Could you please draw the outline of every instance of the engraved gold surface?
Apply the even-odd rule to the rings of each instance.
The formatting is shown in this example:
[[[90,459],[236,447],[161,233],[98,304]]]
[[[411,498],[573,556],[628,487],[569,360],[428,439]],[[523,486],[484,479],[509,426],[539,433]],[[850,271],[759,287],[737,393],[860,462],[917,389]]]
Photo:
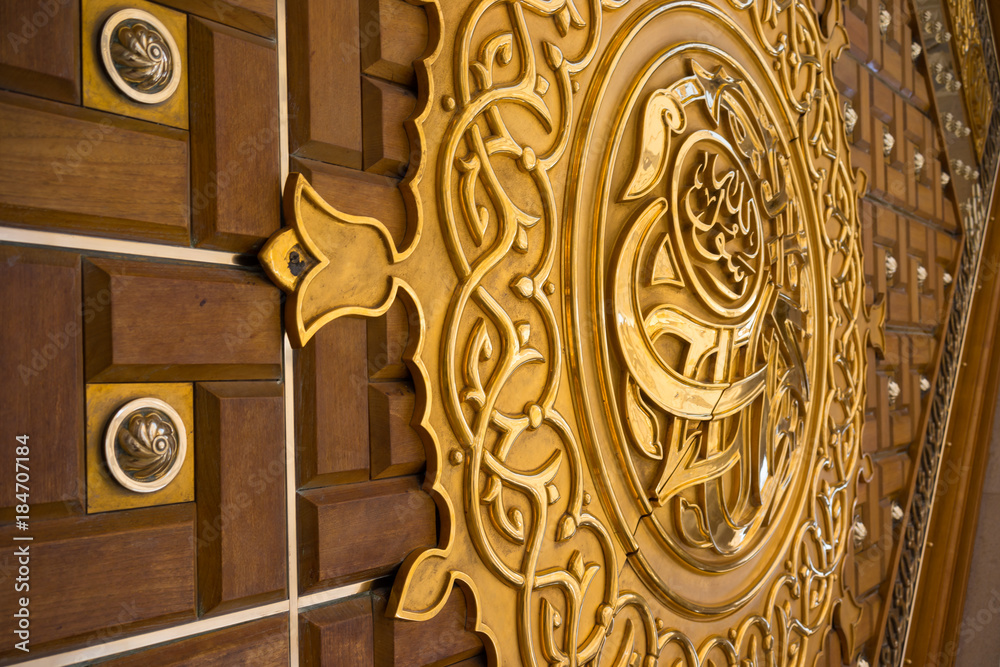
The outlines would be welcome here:
[[[986,69],[985,57],[974,6],[972,0],[947,0],[957,53],[956,59],[960,66],[966,107],[976,149],[976,157],[982,158],[993,109],[994,101],[988,75]]]
[[[422,105],[408,132],[420,153],[402,187],[410,213],[408,235],[399,249],[379,221],[340,213],[296,174],[286,184],[286,227],[265,247],[260,258],[274,281],[289,293],[286,318],[292,343],[303,345],[324,323],[344,315],[377,316],[399,296],[418,317],[406,355],[418,390],[413,424],[428,445],[427,482],[441,516],[440,547],[411,554],[396,578],[388,613],[410,621],[430,618],[443,606],[453,585],[463,587],[492,664],[609,665],[812,664],[835,624],[851,656],[859,610],[843,581],[860,472],[867,339],[881,344],[883,309],[865,310],[857,200],[866,180],[850,168],[842,111],[832,76],[833,63],[847,43],[836,2],[820,20],[808,5],[768,2],[484,0],[425,5],[436,41],[417,68]]]

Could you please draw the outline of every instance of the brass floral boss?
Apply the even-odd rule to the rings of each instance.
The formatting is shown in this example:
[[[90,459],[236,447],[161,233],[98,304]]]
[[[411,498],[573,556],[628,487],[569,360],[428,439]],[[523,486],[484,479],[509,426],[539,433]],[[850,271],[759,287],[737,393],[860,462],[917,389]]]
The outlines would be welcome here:
[[[115,87],[131,99],[144,104],[157,104],[169,99],[178,88],[181,78],[182,64],[179,50],[173,37],[161,21],[148,12],[136,9],[123,9],[111,15],[105,23],[100,36],[100,51],[105,70]]]
[[[187,450],[187,438],[183,420],[175,409],[163,400],[147,397],[131,401],[122,406],[112,418],[105,433],[104,452],[108,468],[115,480],[127,489],[139,493],[151,493],[164,488],[177,476],[184,462]]]

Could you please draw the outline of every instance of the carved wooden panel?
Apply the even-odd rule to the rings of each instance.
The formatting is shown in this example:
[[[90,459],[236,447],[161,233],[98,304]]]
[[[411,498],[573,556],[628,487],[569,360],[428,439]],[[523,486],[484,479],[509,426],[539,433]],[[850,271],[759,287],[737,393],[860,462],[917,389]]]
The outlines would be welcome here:
[[[243,271],[102,259],[88,261],[83,272],[86,297],[103,306],[86,326],[87,376],[90,381],[252,379],[277,378],[280,374],[281,342],[280,335],[278,293],[260,278]]]
[[[413,386],[406,382],[380,382],[369,385],[369,406],[371,449],[371,478],[379,478],[412,474],[422,472],[426,462],[423,443],[418,433],[411,425],[416,408],[416,399]]]
[[[390,618],[386,613],[387,599],[381,591],[372,595],[374,615],[375,667],[421,667],[429,665],[450,665],[469,657],[483,652],[482,640],[470,631],[476,612],[470,609],[465,594],[460,590],[454,590],[433,620],[422,625]]]
[[[81,95],[80,86],[80,11],[78,3],[55,0],[40,3],[35,0],[11,0],[0,5],[0,26],[4,27],[4,38],[0,44],[0,88],[70,103],[79,103]]]
[[[428,43],[428,26],[425,13],[422,9],[400,0],[360,0],[360,18],[361,68],[365,74],[412,87],[416,85],[413,62],[423,55]]]
[[[936,65],[945,42],[916,8],[925,0],[766,2],[499,2],[475,16],[468,1],[287,0],[283,50],[276,41],[280,7],[272,0],[161,0],[189,26],[190,132],[152,107],[149,123],[80,107],[81,28],[75,1],[48,15],[45,3],[12,1],[0,9],[1,34],[23,35],[22,16],[39,8],[49,20],[29,41],[0,44],[0,225],[252,253],[278,226],[279,159],[307,178],[319,198],[293,179],[284,221],[299,233],[294,277],[283,271],[292,255],[270,254],[272,275],[290,292],[289,336],[303,346],[283,372],[278,292],[250,270],[3,246],[0,267],[6,302],[27,314],[0,328],[3,378],[20,389],[20,365],[41,358],[24,391],[3,402],[3,423],[21,424],[52,445],[33,450],[33,513],[48,601],[68,590],[65,609],[40,604],[36,655],[208,617],[213,620],[285,598],[287,516],[297,516],[300,605],[314,594],[356,596],[297,611],[299,654],[291,657],[286,614],[139,651],[111,664],[283,664],[484,666],[495,661],[616,664],[789,664],[800,659],[835,665],[877,660],[902,537],[911,509],[956,284],[961,278],[967,183],[977,179],[953,160],[963,127],[938,121],[942,91],[988,116],[980,84],[957,89]],[[129,385],[154,379],[196,387],[196,503],[85,516],[84,381]],[[163,597],[137,612],[94,563],[162,556],[165,565],[139,593]],[[286,509],[283,373],[290,373],[296,466],[292,509]],[[711,385],[743,387],[708,400],[709,412],[670,397],[659,376],[680,380],[688,397]],[[278,155],[280,54],[287,54],[289,156]],[[751,236],[712,232],[676,246],[706,216],[751,228]],[[80,558],[87,581],[65,583],[48,556]],[[876,296],[884,296],[885,345],[865,350],[865,336],[880,337]],[[363,592],[376,577],[395,578],[394,591]],[[954,49],[974,62],[977,45],[962,35]],[[709,345],[692,371],[683,360],[697,344]],[[980,155],[991,150],[981,132],[968,138]],[[4,522],[13,518],[13,501],[2,500]],[[646,343],[629,345],[629,322]],[[66,609],[97,610],[66,621]]]
[[[958,210],[942,133],[928,100],[933,99],[926,56],[909,3],[885,3],[890,25],[883,36],[878,27],[879,3],[851,5],[846,15],[848,30],[860,30],[859,15],[868,18],[864,34],[852,32],[851,50],[837,65],[836,77],[844,102],[857,118],[852,134],[852,161],[872,174],[868,193],[861,203],[866,280],[869,296],[884,293],[887,305],[886,346],[883,358],[870,357],[863,449],[873,460],[869,478],[859,489],[853,557],[853,587],[864,610],[858,629],[859,655],[872,662],[877,657],[886,619],[886,597],[898,563],[904,521],[934,385],[941,343],[949,313],[951,289],[959,269]],[[846,663],[854,656],[842,656]]]
[[[371,597],[365,595],[307,611],[300,616],[300,664],[304,667],[336,666],[341,667],[374,667],[373,615]]]
[[[275,0],[165,0],[161,3],[187,13],[271,39],[275,38],[275,22],[277,11]]]
[[[417,477],[399,477],[390,479],[300,491],[298,507],[298,526],[301,549],[299,567],[300,589],[305,592],[372,578],[391,572],[410,551],[434,544],[437,536],[434,505],[429,496],[421,491]]]
[[[198,384],[196,389],[198,525],[197,529],[199,600],[201,613],[222,612],[284,598],[286,589],[286,546],[284,542],[285,505],[284,500],[285,460],[281,385],[269,382],[214,382]]]
[[[365,481],[369,478],[368,392],[365,368],[365,326],[362,320],[344,320],[325,332],[296,354],[294,370],[296,381],[296,436],[298,485],[312,487],[339,483]]]
[[[0,91],[0,151],[5,158],[0,163],[0,216],[6,223],[43,228],[61,228],[83,233],[188,244],[188,148],[186,132],[153,124]],[[61,194],[54,198],[53,187]]]
[[[196,618],[195,590],[194,505],[189,503],[117,513],[33,521],[31,528],[32,541],[25,544],[30,558],[30,590],[25,592],[31,603],[31,655],[26,656],[10,642],[0,648],[0,660],[29,657],[88,639],[100,641],[138,630]],[[18,603],[17,595],[5,595],[0,601],[7,635],[14,636],[12,620]],[[6,544],[18,544],[11,539],[18,534],[14,523],[7,523],[0,530],[0,536]],[[133,575],[128,586],[121,585],[120,570],[112,565],[127,563]],[[73,578],[67,578],[64,573],[69,562],[73,568]]]
[[[274,44],[208,21],[192,18],[190,32],[192,63],[191,79],[192,101],[192,173],[191,210],[194,245],[244,252],[255,250],[278,226],[279,206],[279,182],[278,142],[280,119],[274,101],[277,97],[277,61]]]
[[[403,122],[413,114],[415,101],[412,95],[405,89],[389,82],[365,76],[362,81],[362,93],[364,116],[364,148],[363,163],[366,171],[389,176],[402,177],[406,172],[410,158],[410,147],[409,140],[403,127]]]
[[[362,132],[358,0],[291,0],[287,5],[289,29],[299,37],[288,48],[289,132],[290,152],[296,155],[359,169],[362,164]]]
[[[72,253],[4,245],[0,249],[0,297],[6,305],[0,328],[0,374],[8,390],[0,404],[0,422],[6,442],[10,443],[30,425],[34,427],[33,435],[48,446],[39,447],[32,463],[40,473],[33,487],[31,500],[37,505],[64,506],[65,511],[80,511],[85,499],[83,449],[83,350],[82,331],[85,317],[94,311],[81,311],[79,297],[81,290],[80,257]],[[0,498],[3,522],[12,521],[17,503],[15,484],[6,483]],[[0,457],[0,473],[13,480],[17,471],[15,457]],[[52,405],[65,406],[53,412]]]
[[[54,662],[89,664],[115,653],[143,649],[120,664],[288,664],[291,650],[287,592],[287,493],[280,292],[263,278],[250,255],[280,224],[278,5],[272,0],[169,0],[161,3],[64,0],[17,2],[0,7],[0,235],[0,283],[5,305],[0,320],[0,400],[5,441],[0,488],[0,576],[12,593],[3,597],[0,631],[11,639],[0,650],[4,665],[68,650]],[[252,619],[270,618],[165,645],[149,645]],[[14,613],[27,605],[31,617],[23,622]],[[358,363],[367,364],[362,343]]]

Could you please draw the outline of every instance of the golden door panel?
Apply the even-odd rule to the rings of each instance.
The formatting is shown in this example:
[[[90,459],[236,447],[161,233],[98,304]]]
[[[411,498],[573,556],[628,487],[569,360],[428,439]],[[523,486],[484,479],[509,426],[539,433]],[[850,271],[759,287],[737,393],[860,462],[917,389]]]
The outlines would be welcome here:
[[[333,664],[342,667],[515,664],[901,664],[935,472],[928,462],[945,440],[939,404],[955,385],[956,321],[976,281],[978,188],[992,183],[992,45],[977,32],[976,2],[956,0],[818,0],[796,4],[756,0],[135,0],[7,0],[0,15],[0,289],[13,317],[0,317],[3,438],[31,434],[32,654],[0,646],[0,663],[72,651],[75,659],[165,663]],[[0,482],[0,538],[14,544],[20,500]],[[918,633],[910,658],[945,641]],[[0,552],[0,579],[16,571],[16,559]],[[0,596],[0,612],[14,620],[17,597]],[[14,457],[0,457],[0,476],[15,480]]]
[[[413,551],[398,574],[386,609],[391,617],[430,621],[459,586],[471,606],[470,625],[486,638],[487,654],[499,662],[628,664],[751,660],[789,664],[820,653],[835,621],[851,655],[860,610],[845,586],[861,470],[868,339],[883,348],[884,306],[866,308],[858,198],[867,177],[853,171],[833,66],[847,40],[836,6],[820,18],[809,8],[756,3],[596,3],[584,10],[571,3],[427,4],[430,34],[441,33],[417,68],[418,104],[410,131],[409,173],[400,188],[410,214],[404,237],[333,189],[327,202],[301,177],[290,177],[285,196],[286,228],[265,245],[260,257],[274,280],[287,291],[286,322],[293,345],[319,346],[332,326],[343,332],[352,315],[385,319],[402,304],[409,322],[405,356],[416,394],[410,423],[428,447],[428,484],[442,516],[438,547]],[[368,411],[387,405],[399,393],[383,386],[368,394]],[[370,86],[382,111],[397,107],[387,83]],[[387,133],[378,158],[363,161],[380,173],[393,146]],[[328,493],[307,493],[320,519]]]

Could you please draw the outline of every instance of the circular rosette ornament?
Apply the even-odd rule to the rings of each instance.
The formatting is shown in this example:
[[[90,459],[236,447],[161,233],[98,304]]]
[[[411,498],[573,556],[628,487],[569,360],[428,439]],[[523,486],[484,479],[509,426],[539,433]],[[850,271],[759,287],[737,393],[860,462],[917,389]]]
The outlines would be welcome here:
[[[107,429],[104,444],[105,457],[109,470],[117,481],[127,489],[140,493],[150,493],[166,487],[178,474],[184,462],[187,447],[186,432],[182,419],[174,408],[162,400],[151,398],[142,398],[127,403],[116,412]]]
[[[182,64],[179,50],[173,37],[163,23],[150,13],[135,9],[124,9],[115,13],[107,19],[102,30],[100,44],[101,56],[107,75],[118,90],[133,100],[146,104],[156,104],[169,99],[178,88],[181,77]]]

